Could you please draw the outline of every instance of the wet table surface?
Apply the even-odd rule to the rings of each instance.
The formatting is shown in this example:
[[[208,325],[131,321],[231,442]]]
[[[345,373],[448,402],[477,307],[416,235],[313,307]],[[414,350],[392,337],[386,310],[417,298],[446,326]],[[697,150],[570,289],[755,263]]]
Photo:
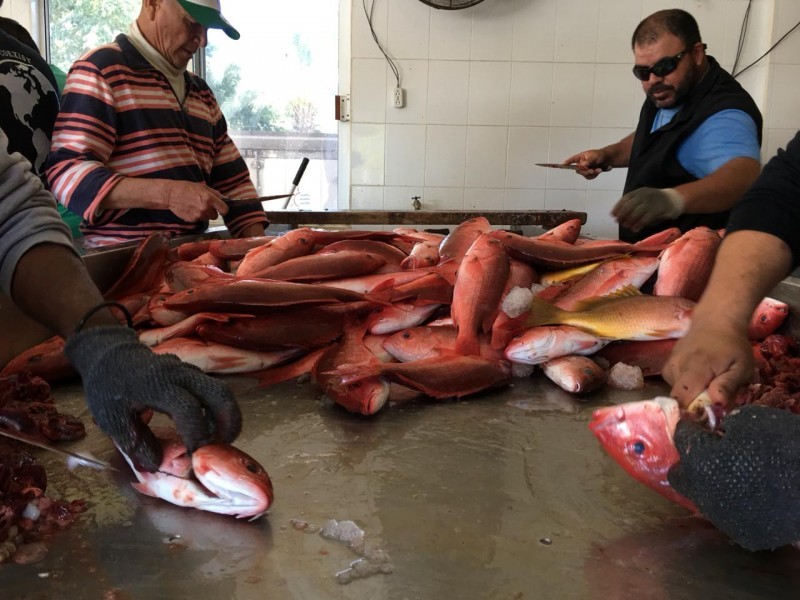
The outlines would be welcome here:
[[[89,438],[70,446],[112,461],[121,472],[67,471],[56,457],[41,457],[50,475],[49,495],[89,500],[90,509],[75,526],[51,539],[47,557],[34,566],[0,565],[0,598],[19,599],[290,599],[563,599],[797,598],[800,579],[800,551],[793,548],[753,554],[730,544],[722,534],[628,477],[600,448],[586,426],[595,406],[652,397],[666,390],[663,384],[651,383],[642,391],[601,392],[579,402],[544,379],[519,380],[510,388],[455,402],[420,402],[388,407],[372,418],[353,416],[324,400],[316,384],[291,382],[264,389],[255,388],[253,379],[228,378],[245,413],[245,426],[237,445],[260,461],[272,476],[277,498],[268,516],[252,523],[175,506],[135,493],[120,456],[87,417],[79,385],[66,385],[54,390],[65,411],[84,417]],[[336,576],[362,557],[340,541],[326,539],[314,530],[332,519],[354,521],[365,533],[367,554],[386,553],[388,574],[378,573],[343,585]]]

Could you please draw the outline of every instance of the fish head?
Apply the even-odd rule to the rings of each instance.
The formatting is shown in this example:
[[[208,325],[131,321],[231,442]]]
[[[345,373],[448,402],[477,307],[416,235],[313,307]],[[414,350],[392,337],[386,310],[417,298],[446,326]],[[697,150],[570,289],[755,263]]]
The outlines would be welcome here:
[[[692,510],[697,511],[690,501],[676,492],[670,485],[667,479],[668,470],[679,461],[679,454],[674,445],[674,433],[680,417],[680,407],[675,399],[664,397],[658,397],[653,399],[600,408],[594,412],[589,427],[607,453],[626,471],[637,480],[655,490],[665,497]]]
[[[765,338],[776,331],[782,324],[788,315],[788,305],[785,303],[766,296],[755,309],[748,327],[748,338],[756,340]]]
[[[210,444],[198,448],[192,455],[192,466],[196,479],[217,498],[209,498],[201,508],[223,514],[235,515],[239,518],[249,517],[253,520],[265,513],[272,504],[274,497],[272,483],[265,469],[253,458],[244,452],[228,444]]]
[[[563,356],[578,354],[589,354],[599,349],[607,343],[593,335],[570,326],[558,325],[556,326],[541,326],[528,328],[523,333],[516,335],[506,347],[505,356],[509,361],[527,364],[539,364]]]
[[[325,386],[326,394],[337,403],[350,412],[366,415],[372,415],[379,411],[385,404],[389,396],[390,388],[389,382],[380,376],[367,376],[345,383],[340,381],[332,382]]]
[[[438,348],[441,344],[441,340],[430,327],[417,327],[406,329],[391,335],[383,341],[383,348],[400,362],[405,362],[434,357],[439,354]]]

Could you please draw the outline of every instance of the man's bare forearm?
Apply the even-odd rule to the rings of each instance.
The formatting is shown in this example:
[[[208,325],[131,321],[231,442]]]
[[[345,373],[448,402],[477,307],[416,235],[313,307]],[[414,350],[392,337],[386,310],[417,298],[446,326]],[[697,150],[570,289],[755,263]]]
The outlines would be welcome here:
[[[720,247],[709,283],[693,315],[693,323],[718,323],[742,330],[746,328],[758,303],[789,273],[792,263],[792,257],[789,247],[780,239],[770,234],[757,231],[741,230],[726,236]]]
[[[133,208],[152,209],[169,209],[169,195],[168,188],[171,182],[168,180],[125,177],[116,184],[103,199],[99,205],[101,209],[129,209]]]
[[[29,249],[18,262],[12,282],[11,292],[14,303],[26,314],[60,335],[67,337],[72,333],[80,320],[88,311],[103,301],[103,297],[91,279],[81,259],[67,247],[56,244],[41,244]],[[89,320],[90,325],[113,325],[118,323],[108,310],[102,310]]]
[[[733,207],[741,198],[758,177],[761,171],[761,166],[759,162],[751,158],[734,158],[706,177],[693,182],[681,185],[675,188],[683,197],[685,204],[684,212],[690,214],[704,214],[725,211]]]
[[[623,168],[629,165],[633,142],[635,133],[632,133],[615,143],[602,148],[601,152],[605,153],[609,160],[610,166],[617,168]]]

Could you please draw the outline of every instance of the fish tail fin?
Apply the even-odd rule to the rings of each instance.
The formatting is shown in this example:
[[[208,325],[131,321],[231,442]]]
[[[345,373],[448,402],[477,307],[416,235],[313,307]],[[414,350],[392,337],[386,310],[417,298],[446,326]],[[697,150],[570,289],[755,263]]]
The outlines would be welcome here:
[[[464,356],[480,356],[480,342],[476,332],[472,332],[458,327],[458,332],[455,345],[455,353]]]
[[[365,296],[365,299],[376,304],[388,306],[392,306],[392,298],[394,294],[395,284],[395,279],[389,279],[372,288]]]
[[[497,322],[492,326],[490,347],[496,350],[505,348],[513,337],[522,330],[524,329],[527,316],[524,312],[522,315],[509,319],[499,323]]]
[[[525,327],[531,327],[550,324],[560,324],[568,311],[565,311],[535,296],[531,299],[531,303],[527,318],[525,322]]]
[[[147,483],[142,483],[132,482],[131,486],[135,489],[141,494],[153,497],[158,498],[158,496],[151,488]]]
[[[301,376],[308,373],[311,373],[327,347],[325,347],[310,353],[298,360],[288,364],[270,368],[248,374],[249,377],[256,377],[258,381],[257,387],[264,387]]]
[[[383,365],[370,363],[346,363],[337,366],[335,370],[323,372],[322,374],[335,376],[336,380],[336,385],[342,386],[346,386],[366,378],[380,375]]]

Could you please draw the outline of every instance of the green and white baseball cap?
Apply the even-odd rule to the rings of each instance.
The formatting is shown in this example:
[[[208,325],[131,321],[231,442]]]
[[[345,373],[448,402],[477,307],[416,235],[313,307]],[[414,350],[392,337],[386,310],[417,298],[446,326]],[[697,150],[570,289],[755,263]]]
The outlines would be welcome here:
[[[184,10],[198,23],[208,28],[223,30],[230,38],[236,40],[240,38],[240,34],[225,18],[222,14],[219,0],[177,0]]]

